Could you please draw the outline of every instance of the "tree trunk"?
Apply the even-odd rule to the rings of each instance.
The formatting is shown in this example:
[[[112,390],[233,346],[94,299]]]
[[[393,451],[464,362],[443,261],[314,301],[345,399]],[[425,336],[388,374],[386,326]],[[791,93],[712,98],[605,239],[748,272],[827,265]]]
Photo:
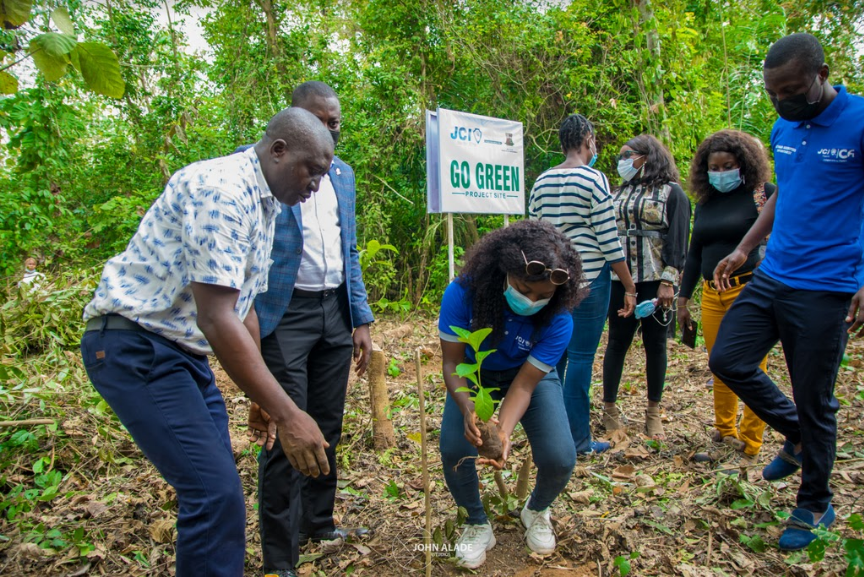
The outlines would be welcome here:
[[[660,37],[657,28],[657,24],[651,4],[651,0],[635,0],[640,16],[636,29],[637,35],[642,27],[647,27],[645,34],[648,57],[642,59],[643,64],[640,68],[639,74],[640,80],[649,108],[649,126],[652,133],[663,141],[667,147],[671,147],[671,135],[667,125],[664,121],[666,116],[664,96],[660,72],[662,68]],[[653,71],[653,77],[646,79],[645,70]]]
[[[283,93],[285,100],[285,106],[290,105],[291,101],[292,88],[284,84],[290,78],[287,70],[285,66],[284,58],[278,38],[279,21],[277,19],[275,14],[272,0],[256,0],[264,13],[267,24],[267,29],[266,40],[269,51],[279,74],[278,84],[283,86]]]
[[[386,358],[384,352],[375,345],[372,352],[368,370],[368,377],[373,425],[373,445],[376,450],[383,450],[395,446],[395,434],[390,416],[390,406],[386,378]]]

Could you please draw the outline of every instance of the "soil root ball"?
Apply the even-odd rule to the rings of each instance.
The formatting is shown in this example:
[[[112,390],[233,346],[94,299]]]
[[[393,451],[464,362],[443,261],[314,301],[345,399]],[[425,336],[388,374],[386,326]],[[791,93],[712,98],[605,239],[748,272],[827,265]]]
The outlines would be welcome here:
[[[493,460],[499,460],[503,455],[503,450],[498,427],[493,422],[481,422],[477,424],[481,434],[482,444],[478,449],[478,452],[481,457]]]

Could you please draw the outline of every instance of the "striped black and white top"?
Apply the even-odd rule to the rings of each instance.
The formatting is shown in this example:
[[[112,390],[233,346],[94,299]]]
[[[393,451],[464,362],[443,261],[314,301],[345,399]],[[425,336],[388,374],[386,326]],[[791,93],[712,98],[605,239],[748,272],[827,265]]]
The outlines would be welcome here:
[[[602,172],[587,166],[573,168],[554,168],[542,173],[535,182],[529,199],[529,217],[548,221],[569,238],[582,259],[586,284],[595,280],[606,263],[612,264],[624,260],[624,256],[617,232],[615,215],[608,180]]]

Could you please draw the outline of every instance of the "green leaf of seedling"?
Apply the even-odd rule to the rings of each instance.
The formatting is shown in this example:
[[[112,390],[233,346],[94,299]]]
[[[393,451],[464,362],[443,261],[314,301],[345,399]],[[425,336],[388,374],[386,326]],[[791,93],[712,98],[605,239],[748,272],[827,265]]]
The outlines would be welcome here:
[[[466,387],[458,387],[455,392],[465,392],[470,394],[474,394],[474,389],[473,389]]]
[[[488,335],[492,332],[492,328],[483,328],[476,331],[472,332],[468,339],[468,343],[475,351],[479,351],[482,343]]]
[[[474,396],[475,411],[477,415],[482,421],[487,422],[493,416],[495,408],[495,403],[490,394],[490,389],[479,388]]]
[[[455,375],[461,377],[465,378],[469,375],[476,373],[478,369],[478,363],[461,363],[457,365]]]
[[[849,525],[853,530],[860,531],[864,531],[864,519],[861,514],[856,513],[849,516],[848,521]]]
[[[732,502],[730,506],[733,510],[737,510],[747,508],[752,506],[756,503],[749,499],[739,499]]]
[[[479,351],[475,353],[478,368],[482,364],[483,360],[493,353],[497,351],[497,349],[493,349],[486,351]]]
[[[459,342],[468,343],[468,338],[469,339],[471,335],[471,331],[463,328],[451,325],[449,328],[459,337]]]

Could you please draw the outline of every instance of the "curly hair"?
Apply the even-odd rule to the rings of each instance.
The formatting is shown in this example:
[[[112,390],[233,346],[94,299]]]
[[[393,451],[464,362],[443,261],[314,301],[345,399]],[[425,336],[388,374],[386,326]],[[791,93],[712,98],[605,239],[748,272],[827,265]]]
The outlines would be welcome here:
[[[588,292],[582,288],[583,270],[581,259],[566,236],[556,230],[552,224],[538,220],[521,220],[505,228],[490,232],[469,250],[465,257],[465,264],[456,281],[466,289],[466,299],[471,299],[473,309],[472,330],[489,327],[493,329],[491,337],[492,344],[500,342],[504,331],[504,318],[507,306],[504,292],[507,274],[526,282],[546,281],[550,273],[531,276],[526,274],[525,258],[542,262],[550,269],[562,268],[569,271],[570,277],[566,283],[558,286],[549,304],[531,318],[536,330],[551,323],[553,317],[563,311],[571,311]]]
[[[562,123],[559,129],[559,139],[562,149],[565,154],[570,150],[578,150],[588,136],[594,134],[594,126],[587,118],[580,114],[574,114],[567,117]]]
[[[689,181],[689,185],[697,203],[702,204],[715,194],[719,194],[709,182],[708,177],[708,159],[711,154],[717,152],[727,152],[734,156],[740,167],[740,173],[746,190],[752,192],[756,186],[769,181],[771,176],[768,158],[763,146],[756,138],[744,132],[733,130],[721,130],[707,137],[699,146],[691,163]]]
[[[654,186],[674,182],[679,182],[680,176],[673,157],[667,148],[655,137],[649,134],[641,134],[629,140],[624,144],[638,153],[645,156],[645,162],[642,167],[641,174],[626,184],[631,184],[641,183],[646,186]]]

